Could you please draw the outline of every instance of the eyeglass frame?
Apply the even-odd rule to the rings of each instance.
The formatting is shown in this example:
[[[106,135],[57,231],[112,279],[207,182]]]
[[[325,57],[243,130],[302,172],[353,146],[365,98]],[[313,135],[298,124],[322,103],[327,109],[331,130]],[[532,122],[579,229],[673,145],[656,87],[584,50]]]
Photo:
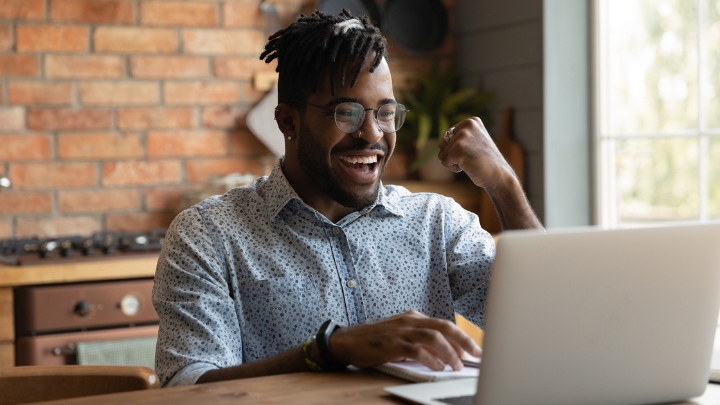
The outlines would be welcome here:
[[[401,106],[406,109],[405,110],[406,115],[409,110],[402,104],[394,101],[386,103],[376,108],[365,108],[362,104],[351,101],[343,101],[338,103],[334,108],[317,105],[308,102],[295,99],[291,99],[288,105],[292,105],[293,102],[296,102],[316,107],[328,112],[333,111],[333,119],[337,129],[344,133],[350,134],[360,129],[365,120],[365,117],[368,111],[374,111],[374,119],[379,129],[386,134],[397,132],[401,128],[405,121],[400,125],[400,127],[391,132],[385,132],[380,125],[377,116],[380,109],[387,105],[393,104]],[[339,127],[337,120],[337,108],[344,103],[356,104],[361,106],[365,113],[356,130],[350,132],[346,132]]]

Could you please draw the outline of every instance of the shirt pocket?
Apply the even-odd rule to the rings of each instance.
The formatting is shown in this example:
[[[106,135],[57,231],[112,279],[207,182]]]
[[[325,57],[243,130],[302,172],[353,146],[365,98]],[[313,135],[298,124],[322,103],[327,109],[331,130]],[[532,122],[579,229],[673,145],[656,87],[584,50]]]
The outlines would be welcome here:
[[[239,283],[240,299],[243,308],[241,321],[244,363],[268,357],[299,345],[307,338],[315,334],[324,320],[319,309],[319,295],[313,280],[308,277],[295,276],[261,280],[250,280]]]

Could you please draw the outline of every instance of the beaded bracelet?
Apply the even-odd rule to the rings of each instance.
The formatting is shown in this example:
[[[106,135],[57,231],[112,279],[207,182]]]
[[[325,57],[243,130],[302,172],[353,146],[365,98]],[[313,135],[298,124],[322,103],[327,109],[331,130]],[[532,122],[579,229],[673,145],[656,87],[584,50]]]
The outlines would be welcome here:
[[[312,336],[303,343],[302,348],[305,362],[309,369],[313,371],[323,371],[323,368],[318,364],[311,360],[309,356],[309,347],[314,340],[315,340],[315,336]]]

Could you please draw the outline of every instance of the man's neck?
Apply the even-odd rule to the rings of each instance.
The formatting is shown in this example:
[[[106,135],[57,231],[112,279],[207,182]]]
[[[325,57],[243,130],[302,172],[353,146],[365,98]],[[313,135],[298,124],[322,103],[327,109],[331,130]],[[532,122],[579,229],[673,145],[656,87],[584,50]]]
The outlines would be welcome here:
[[[305,204],[311,207],[320,213],[333,223],[336,223],[346,216],[354,212],[358,211],[358,209],[347,207],[330,198],[324,190],[315,181],[293,175],[293,173],[304,173],[302,168],[298,165],[294,165],[286,159],[281,168],[290,185]]]

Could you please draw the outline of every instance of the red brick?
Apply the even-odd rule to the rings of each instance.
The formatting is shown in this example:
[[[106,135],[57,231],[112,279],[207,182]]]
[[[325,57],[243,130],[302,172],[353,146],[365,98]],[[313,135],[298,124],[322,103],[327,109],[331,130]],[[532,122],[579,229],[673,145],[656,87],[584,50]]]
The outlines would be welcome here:
[[[16,237],[31,237],[35,236],[43,238],[48,237],[54,237],[70,235],[78,235],[89,236],[94,233],[101,231],[101,223],[97,218],[88,216],[83,216],[79,217],[66,217],[44,218],[17,218],[16,233]]]
[[[9,24],[0,24],[0,51],[4,51],[9,50],[12,46],[12,36]]]
[[[131,69],[133,77],[144,78],[203,78],[209,76],[209,62],[207,58],[199,57],[139,57],[131,57]]]
[[[0,194],[0,215],[35,214],[52,213],[52,202],[51,193],[35,192],[18,193],[14,192],[4,192]]]
[[[45,55],[45,71],[48,78],[119,78],[124,76],[124,62],[122,57],[118,56],[100,56],[98,55],[76,56]]]
[[[5,19],[21,19],[36,20],[43,19],[45,11],[43,0],[0,0],[0,18]]]
[[[78,191],[58,191],[58,208],[61,213],[86,213],[117,211],[122,210],[136,210],[140,208],[140,193],[136,190],[124,190]]]
[[[105,129],[111,128],[112,122],[112,114],[111,110],[105,109],[29,109],[27,120],[29,129],[40,130]]]
[[[226,133],[223,131],[184,131],[182,132],[150,132],[147,136],[147,152],[149,157],[203,156],[211,156],[226,155],[228,146]]]
[[[25,109],[22,107],[0,107],[0,132],[5,132],[21,130],[25,129]]]
[[[0,239],[11,238],[12,236],[12,225],[10,221],[11,220],[0,220]]]
[[[88,82],[79,84],[79,94],[81,103],[88,105],[150,105],[159,103],[159,84],[154,82],[126,82]]]
[[[223,107],[207,107],[202,109],[201,116],[201,122],[203,127],[210,128],[222,128],[226,129],[244,126],[245,119],[249,108],[241,107],[221,106]]]
[[[8,102],[11,104],[46,104],[57,105],[70,104],[72,101],[72,84],[65,82],[62,83],[44,82],[10,82],[8,85]]]
[[[27,77],[36,77],[39,73],[39,68],[38,57],[34,55],[1,54],[0,57],[0,76]]]
[[[189,160],[185,162],[186,177],[188,182],[205,182],[212,176],[220,176],[232,173],[251,173],[257,176],[263,175],[265,171],[263,159],[259,158],[244,159],[234,158],[219,158],[215,159],[209,159]]]
[[[168,1],[142,1],[140,9],[142,25],[169,26],[181,26],[204,27],[218,26],[217,9],[214,4],[209,4],[188,2]]]
[[[223,4],[223,25],[229,27],[240,27],[263,28],[265,24],[263,15],[261,10],[257,4]]]
[[[194,54],[235,55],[241,54],[257,57],[263,50],[266,40],[261,30],[211,30],[189,29],[183,31],[183,41],[185,53]]]
[[[145,190],[144,196],[145,198],[145,206],[148,211],[173,211],[178,212],[186,190],[185,186],[182,188],[161,188]]]
[[[147,231],[160,228],[168,228],[175,216],[175,213],[167,213],[157,212],[155,213],[118,214],[110,214],[106,215],[105,224],[106,231]]]
[[[176,31],[172,29],[144,28],[97,27],[94,34],[94,48],[96,52],[146,53],[171,53],[177,51],[177,44],[178,40]]]
[[[219,57],[214,59],[214,75],[218,77],[222,77],[246,79],[251,79],[257,71],[274,71],[276,68],[276,62],[274,61],[268,64],[256,57],[230,58],[226,57]]]
[[[194,109],[190,108],[124,108],[118,110],[118,127],[122,129],[137,129],[160,128],[192,128],[195,122]]]
[[[89,50],[89,31],[87,27],[43,25],[19,25],[16,29],[16,42],[17,50],[21,52],[35,52],[39,51],[62,52],[83,52]]]
[[[52,158],[51,147],[51,139],[49,135],[43,134],[20,134],[16,135],[0,135],[0,161],[44,160],[48,160]]]
[[[230,132],[230,153],[234,156],[249,156],[268,155],[272,155],[272,152],[250,131],[246,129],[238,129]]]
[[[58,157],[65,159],[103,159],[126,158],[138,158],[143,156],[143,148],[138,134],[91,133],[78,133],[74,134],[62,134],[58,135]]]
[[[128,0],[50,0],[50,18],[54,21],[67,21],[91,23],[105,23],[132,24],[135,20],[132,1]]]
[[[33,164],[10,164],[9,177],[13,180],[12,188],[25,189],[42,189],[73,188],[95,186],[97,175],[96,165],[93,163],[37,163]]]
[[[189,105],[206,104],[222,104],[237,103],[239,96],[239,85],[235,82],[166,82],[164,88],[164,99],[167,104],[185,104]]]
[[[181,179],[180,162],[176,160],[162,160],[160,161],[124,161],[113,163],[104,163],[102,169],[102,185],[145,185],[169,183],[179,183]]]

